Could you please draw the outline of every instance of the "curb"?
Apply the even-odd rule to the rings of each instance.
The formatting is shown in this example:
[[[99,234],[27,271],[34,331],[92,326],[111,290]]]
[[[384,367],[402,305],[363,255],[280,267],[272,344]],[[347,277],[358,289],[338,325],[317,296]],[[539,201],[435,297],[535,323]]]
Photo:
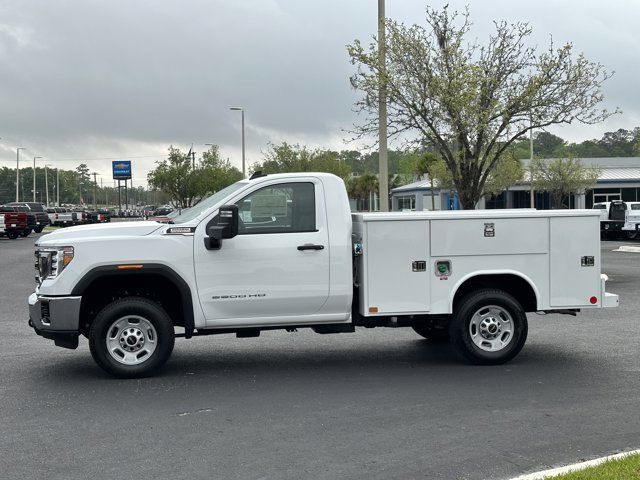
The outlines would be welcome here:
[[[611,250],[614,252],[619,252],[636,253],[640,253],[640,246],[634,246],[622,245],[617,249]]]
[[[596,466],[608,461],[623,458],[629,456],[629,455],[640,454],[640,449],[638,449],[598,458],[591,460],[551,469],[515,477],[509,480],[541,480],[547,477],[559,475],[582,470],[587,468]]]

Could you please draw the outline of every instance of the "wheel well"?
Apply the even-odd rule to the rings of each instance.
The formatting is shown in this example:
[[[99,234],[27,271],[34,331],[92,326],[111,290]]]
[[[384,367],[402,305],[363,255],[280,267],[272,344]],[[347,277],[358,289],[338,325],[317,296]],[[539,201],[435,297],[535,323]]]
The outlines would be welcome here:
[[[106,272],[90,280],[82,289],[82,298],[80,312],[81,333],[87,334],[90,326],[95,317],[106,305],[119,298],[135,296],[145,298],[158,303],[167,313],[175,326],[183,326],[189,337],[193,330],[193,312],[191,308],[191,298],[185,298],[186,293],[173,281],[165,275],[156,272],[152,273],[125,274],[113,272]]]
[[[454,311],[458,302],[469,293],[475,290],[487,288],[492,288],[502,290],[513,296],[522,306],[526,312],[533,312],[537,310],[537,299],[536,294],[530,283],[518,275],[510,274],[488,274],[475,276],[465,281],[458,289],[455,294],[453,302]]]

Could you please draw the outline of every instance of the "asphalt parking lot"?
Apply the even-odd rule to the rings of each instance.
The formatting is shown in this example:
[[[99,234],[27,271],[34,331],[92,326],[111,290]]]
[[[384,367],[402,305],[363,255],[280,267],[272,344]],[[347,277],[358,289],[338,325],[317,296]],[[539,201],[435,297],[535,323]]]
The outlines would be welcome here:
[[[258,338],[238,339],[230,335],[177,340],[173,357],[159,376],[140,380],[112,380],[93,363],[84,338],[78,350],[64,350],[35,335],[27,325],[26,299],[34,285],[33,236],[10,241],[0,237],[0,470],[2,478],[93,479],[112,478],[161,479],[387,479],[391,478],[498,479],[640,446],[640,339],[639,318],[640,254],[610,252],[623,242],[602,242],[603,271],[611,277],[608,289],[621,295],[620,309],[585,312],[576,317],[530,315],[529,341],[520,355],[511,364],[495,367],[471,367],[460,362],[445,345],[431,345],[408,329],[357,330],[354,334],[318,335],[306,330],[295,333],[269,332]]]

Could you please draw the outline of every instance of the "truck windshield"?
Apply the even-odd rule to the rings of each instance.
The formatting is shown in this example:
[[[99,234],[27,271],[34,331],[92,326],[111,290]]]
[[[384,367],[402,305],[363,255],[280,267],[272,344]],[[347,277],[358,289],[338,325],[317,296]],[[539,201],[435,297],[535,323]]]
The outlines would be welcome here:
[[[214,206],[236,191],[246,186],[248,182],[244,181],[240,181],[230,185],[198,203],[194,206],[183,210],[182,214],[172,219],[172,223],[177,224],[188,222],[198,217],[201,213]]]

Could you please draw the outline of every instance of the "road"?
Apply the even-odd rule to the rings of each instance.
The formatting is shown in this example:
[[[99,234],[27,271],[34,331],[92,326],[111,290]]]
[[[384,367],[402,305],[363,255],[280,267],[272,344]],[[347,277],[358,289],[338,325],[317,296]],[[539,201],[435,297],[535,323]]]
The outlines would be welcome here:
[[[27,325],[26,299],[33,287],[33,237],[0,241],[0,478],[95,479],[111,478],[160,479],[450,479],[497,479],[640,446],[640,337],[638,328],[640,255],[611,252],[620,242],[603,242],[603,271],[612,277],[608,289],[622,295],[619,309],[585,312],[577,317],[530,315],[529,341],[517,359],[502,367],[476,367],[463,364],[443,345],[430,345],[408,329],[360,329],[355,334],[319,335],[304,330],[296,333],[268,332],[258,338],[238,339],[230,335],[177,340],[173,357],[159,376],[140,380],[114,380],[93,364],[84,338],[78,350],[64,350],[35,335]]]

